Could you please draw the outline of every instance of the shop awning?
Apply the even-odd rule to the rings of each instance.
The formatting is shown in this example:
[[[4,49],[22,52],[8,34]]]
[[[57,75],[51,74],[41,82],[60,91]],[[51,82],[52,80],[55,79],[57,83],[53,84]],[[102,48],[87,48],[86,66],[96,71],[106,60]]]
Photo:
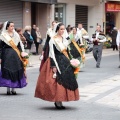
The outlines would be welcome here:
[[[32,2],[42,3],[53,4],[57,3],[57,0],[22,0],[20,1]]]

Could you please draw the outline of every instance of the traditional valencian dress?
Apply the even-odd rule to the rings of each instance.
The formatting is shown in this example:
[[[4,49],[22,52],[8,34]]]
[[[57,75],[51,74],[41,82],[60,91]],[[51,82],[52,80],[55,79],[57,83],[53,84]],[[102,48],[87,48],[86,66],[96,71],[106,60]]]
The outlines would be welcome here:
[[[69,44],[67,40],[63,38],[62,42],[58,37],[57,39],[57,35],[50,40],[49,45],[50,50],[49,53],[49,57],[44,64],[42,68],[39,76],[38,79],[35,92],[35,97],[40,98],[44,100],[56,102],[59,101],[74,101],[79,100],[79,97],[78,84],[75,77],[74,73],[74,69],[70,64],[70,57],[68,51],[68,44]],[[53,76],[54,74],[52,70],[53,67],[56,67],[57,69],[57,76],[55,79]]]
[[[24,67],[22,62],[19,57],[17,53],[12,47],[14,47],[10,44],[10,40],[12,40],[13,44],[17,46],[17,47],[21,52],[24,51],[24,47],[22,43],[18,34],[14,31],[14,34],[11,38],[9,35],[7,31],[6,31],[2,32],[2,33],[0,37],[0,47],[1,45],[0,52],[0,57],[2,62],[1,62],[0,79],[0,87],[18,88],[22,88],[26,86],[27,84],[26,79],[24,73]]]
[[[80,44],[83,44],[82,38],[81,40],[79,36],[76,32],[76,34],[71,33],[69,36],[69,37],[71,41],[70,45],[69,46],[71,53],[72,57],[78,59],[80,62],[80,68],[83,68],[85,65],[85,48],[80,46]],[[77,42],[77,46],[76,44]]]
[[[53,28],[49,28],[46,34],[46,40],[45,44],[43,48],[44,53],[43,58],[40,65],[40,71],[43,65],[47,59],[49,55],[49,42],[52,36],[53,37],[55,34],[54,29]]]

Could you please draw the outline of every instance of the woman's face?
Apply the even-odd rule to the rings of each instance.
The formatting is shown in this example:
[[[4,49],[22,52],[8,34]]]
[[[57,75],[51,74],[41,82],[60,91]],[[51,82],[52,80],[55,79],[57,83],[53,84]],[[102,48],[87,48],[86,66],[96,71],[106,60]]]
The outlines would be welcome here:
[[[39,28],[37,26],[36,31],[39,31]]]
[[[65,26],[64,25],[60,26],[60,27],[58,31],[58,34],[61,35],[63,35],[65,30]]]
[[[53,28],[54,26],[56,23],[57,22],[53,22],[52,24]]]
[[[22,30],[18,32],[18,34],[22,34]]]
[[[14,28],[14,23],[10,23],[9,27],[6,29],[10,32],[13,32]]]
[[[73,33],[76,34],[77,30],[76,32],[76,28],[73,28]]]

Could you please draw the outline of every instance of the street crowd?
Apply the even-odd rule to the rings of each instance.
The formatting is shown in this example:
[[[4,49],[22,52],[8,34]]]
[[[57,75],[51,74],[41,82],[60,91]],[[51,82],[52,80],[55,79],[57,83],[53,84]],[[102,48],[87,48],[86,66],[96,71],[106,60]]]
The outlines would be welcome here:
[[[106,35],[104,33],[101,29],[101,25],[96,25],[96,31],[93,31],[92,37],[90,38],[88,33],[80,22],[77,27],[72,27],[68,24],[67,29],[64,24],[60,22],[53,21],[50,28],[46,31],[46,38],[44,46],[42,44],[43,40],[39,28],[35,24],[31,27],[32,26],[25,26],[24,30],[21,28],[14,28],[14,22],[10,21],[6,21],[5,23],[0,23],[0,61],[1,65],[0,76],[0,87],[7,87],[7,95],[17,95],[15,88],[22,88],[27,86],[27,82],[26,67],[32,67],[30,60],[30,54],[39,55],[41,56],[41,63],[39,69],[40,73],[39,74],[34,97],[49,101],[54,102],[55,107],[58,109],[66,109],[62,102],[66,101],[75,101],[79,100],[79,93],[77,80],[77,76],[79,72],[85,65],[85,54],[88,47],[88,42],[91,42],[93,45],[93,56],[96,62],[96,68],[100,69],[100,65],[102,57],[102,51],[104,43],[107,41]],[[120,54],[120,30],[114,27],[110,35],[112,39],[112,44],[113,50],[119,50],[119,56]],[[32,50],[34,46],[35,50],[33,52]],[[40,47],[40,52],[38,51]]]

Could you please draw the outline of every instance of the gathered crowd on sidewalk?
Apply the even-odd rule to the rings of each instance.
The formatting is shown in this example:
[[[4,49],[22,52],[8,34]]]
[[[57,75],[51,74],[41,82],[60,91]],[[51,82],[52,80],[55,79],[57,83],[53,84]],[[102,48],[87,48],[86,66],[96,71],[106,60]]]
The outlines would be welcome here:
[[[32,67],[31,60],[31,54],[40,56],[41,62],[39,69],[40,73],[39,74],[37,83],[35,91],[35,97],[48,101],[54,102],[55,107],[58,109],[66,109],[62,102],[66,101],[75,101],[79,100],[79,93],[77,80],[77,76],[79,72],[85,65],[85,56],[86,52],[89,47],[89,43],[93,43],[93,56],[96,62],[96,68],[101,68],[100,63],[101,64],[103,44],[107,41],[106,35],[104,33],[101,29],[101,25],[96,25],[96,31],[93,31],[91,39],[88,33],[84,28],[82,23],[79,23],[77,27],[69,25],[68,24],[67,29],[64,24],[60,22],[53,21],[50,28],[47,30],[46,35],[45,43],[43,46],[43,39],[38,26],[34,25],[32,26],[27,26],[23,29],[14,27],[14,22],[10,21],[5,22],[0,24],[0,61],[1,65],[0,74],[0,87],[7,87],[7,95],[17,95],[15,88],[22,88],[27,86],[28,82],[27,83],[26,67]],[[112,44],[113,50],[119,50],[119,58],[120,56],[120,31],[115,27],[111,32]]]

